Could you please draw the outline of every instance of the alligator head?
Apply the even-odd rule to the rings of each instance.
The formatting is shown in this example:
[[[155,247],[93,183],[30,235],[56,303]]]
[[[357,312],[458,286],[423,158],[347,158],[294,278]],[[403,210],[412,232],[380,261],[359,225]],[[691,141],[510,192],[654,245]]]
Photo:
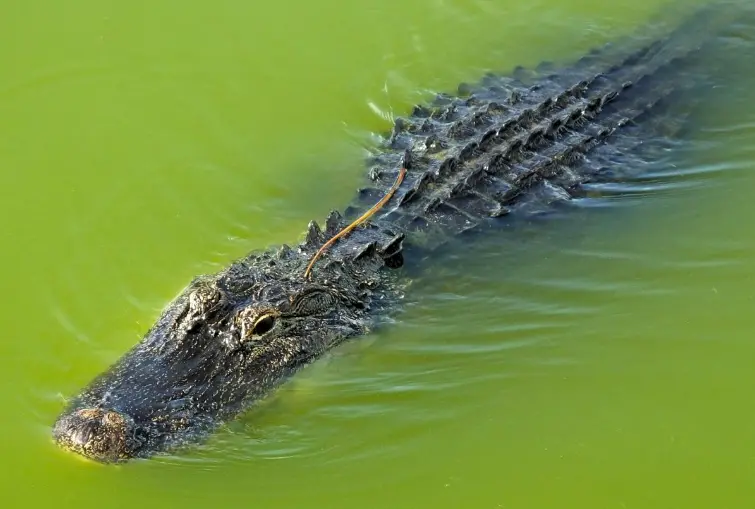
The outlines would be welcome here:
[[[148,455],[204,436],[223,421],[236,415],[303,366],[345,338],[367,332],[366,316],[381,285],[378,259],[349,263],[324,263],[312,280],[302,277],[309,254],[301,249],[293,250],[285,247],[280,250],[251,255],[217,274],[195,279],[164,311],[143,339],[108,370],[93,381],[67,407],[54,425],[53,437],[60,446],[97,461],[111,463]]]

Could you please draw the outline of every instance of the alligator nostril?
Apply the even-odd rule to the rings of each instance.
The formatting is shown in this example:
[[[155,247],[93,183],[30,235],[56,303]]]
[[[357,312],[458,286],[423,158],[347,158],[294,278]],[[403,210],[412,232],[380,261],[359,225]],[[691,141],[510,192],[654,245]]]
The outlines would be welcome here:
[[[88,442],[91,435],[88,430],[84,429],[79,429],[81,430],[76,430],[70,435],[70,439],[72,443],[80,447],[82,447]]]
[[[89,458],[104,462],[113,462],[131,456],[134,448],[133,437],[134,426],[133,421],[130,417],[116,411],[97,408],[84,408],[62,416],[55,425],[53,433],[55,441],[62,446]]]

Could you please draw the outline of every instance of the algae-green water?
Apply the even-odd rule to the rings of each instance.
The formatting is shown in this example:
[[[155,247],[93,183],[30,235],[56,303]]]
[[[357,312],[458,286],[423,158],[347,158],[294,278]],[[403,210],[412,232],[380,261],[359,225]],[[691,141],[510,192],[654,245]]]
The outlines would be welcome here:
[[[112,2],[31,0],[5,4],[0,19],[0,163],[2,196],[0,410],[3,507],[149,508],[240,507],[273,508],[749,508],[755,506],[755,408],[752,404],[755,313],[755,199],[755,113],[748,61],[730,73],[738,80],[719,107],[706,109],[698,120],[707,122],[683,160],[692,170],[686,184],[635,197],[631,206],[614,211],[581,211],[569,221],[540,222],[511,246],[490,238],[436,263],[416,285],[405,309],[389,327],[343,346],[287,383],[260,406],[194,448],[120,466],[99,466],[55,447],[49,429],[66,401],[140,339],[162,309],[196,274],[216,271],[251,250],[300,240],[307,223],[347,204],[364,178],[364,144],[432,91],[448,91],[489,71],[577,58],[592,47],[629,35],[663,11],[664,0],[540,0],[529,2],[473,0],[218,2]]]

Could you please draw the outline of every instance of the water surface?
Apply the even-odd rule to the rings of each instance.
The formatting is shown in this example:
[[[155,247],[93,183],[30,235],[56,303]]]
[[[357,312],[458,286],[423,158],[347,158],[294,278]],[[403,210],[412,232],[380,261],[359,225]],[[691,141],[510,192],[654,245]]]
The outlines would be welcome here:
[[[364,507],[585,508],[752,507],[755,502],[755,410],[751,404],[755,279],[755,241],[752,234],[755,145],[755,113],[747,65],[729,67],[734,84],[697,118],[705,124],[668,171],[687,176],[666,189],[633,197],[631,206],[608,211],[579,210],[567,221],[541,222],[502,243],[491,237],[432,266],[415,284],[405,311],[395,325],[337,350],[286,385],[258,409],[188,452],[118,467],[94,466],[54,447],[49,430],[64,401],[140,339],[162,307],[198,273],[214,271],[252,249],[300,239],[307,222],[345,205],[362,181],[364,144],[433,91],[448,90],[489,70],[574,58],[597,44],[631,33],[654,17],[664,0],[475,1],[289,2],[57,2],[34,0],[5,8],[0,25],[6,43],[0,46],[0,167],[3,173],[3,338],[0,362],[3,487],[8,506],[107,507]]]

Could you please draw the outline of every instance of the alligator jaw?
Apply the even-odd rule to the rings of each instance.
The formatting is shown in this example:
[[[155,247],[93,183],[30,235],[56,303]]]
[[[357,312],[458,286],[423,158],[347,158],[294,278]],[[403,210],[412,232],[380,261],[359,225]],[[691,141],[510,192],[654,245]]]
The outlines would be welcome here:
[[[151,451],[163,450],[171,442],[178,443],[209,429],[206,425],[216,413],[209,408],[192,407],[191,403],[199,393],[213,387],[213,377],[201,377],[202,370],[192,369],[192,365],[177,362],[177,357],[167,354],[172,351],[168,346],[175,338],[165,325],[158,324],[147,335],[144,340],[88,385],[62,412],[53,426],[53,438],[59,447],[100,463],[118,463],[149,455]],[[214,361],[221,362],[222,356],[208,356],[205,349],[199,349],[193,356],[197,366],[205,366]],[[172,305],[164,314],[170,315],[176,312]],[[225,364],[226,369],[233,370],[232,360]],[[186,383],[187,377],[193,377],[195,381]]]

